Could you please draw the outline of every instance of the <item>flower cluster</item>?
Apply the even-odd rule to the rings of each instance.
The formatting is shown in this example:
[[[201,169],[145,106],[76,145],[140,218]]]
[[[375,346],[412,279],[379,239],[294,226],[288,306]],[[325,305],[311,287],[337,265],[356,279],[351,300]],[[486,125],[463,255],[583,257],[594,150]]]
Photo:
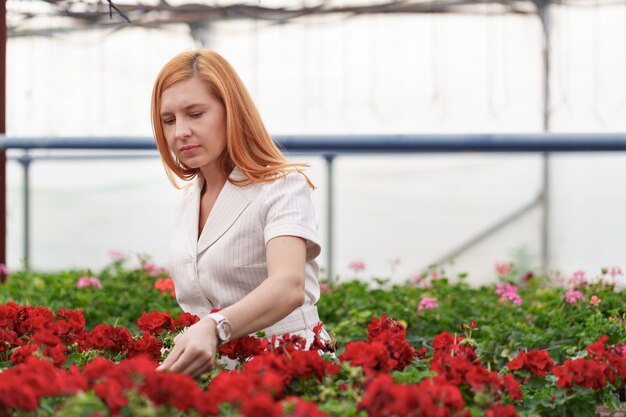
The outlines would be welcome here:
[[[97,277],[89,276],[82,276],[77,280],[76,285],[77,288],[94,287],[99,288],[97,289],[102,289],[103,287],[101,283]]]
[[[502,283],[497,285],[495,292],[497,295],[501,295],[499,302],[511,301],[514,305],[519,305],[523,302],[517,291],[518,290],[517,286],[506,283]]]
[[[496,272],[499,277],[503,278],[509,275],[511,272],[513,268],[513,264],[510,262],[497,262],[494,267],[494,268]]]
[[[161,330],[179,330],[194,323],[198,318],[187,313],[183,313],[174,321],[168,313],[144,313],[138,321],[138,327],[145,332],[139,337],[133,337],[127,329],[106,324],[99,324],[91,331],[86,330],[84,317],[80,310],[62,308],[53,314],[48,308],[23,306],[10,302],[5,305],[0,305],[0,354],[11,352],[9,359],[13,364],[25,363],[32,356],[40,356],[50,359],[56,367],[66,364],[68,354],[97,351],[106,356],[114,357],[124,355],[130,358],[144,354],[156,360],[161,354],[162,341],[153,336]]]
[[[608,340],[608,336],[603,336],[586,348],[589,358],[579,358],[567,360],[560,366],[555,367],[553,374],[558,377],[557,386],[561,387],[570,388],[575,385],[591,389],[601,389],[606,385],[607,381],[622,388],[626,385],[626,359],[624,356],[624,347],[619,344],[611,347],[605,346]]]
[[[570,289],[564,294],[563,298],[570,304],[574,304],[578,302],[579,300],[583,298],[583,294],[579,291],[574,289]]]
[[[593,392],[623,390],[626,385],[626,347],[621,342],[610,346],[605,335],[573,358],[556,364],[546,350],[523,350],[501,370],[494,369],[494,362],[484,363],[485,355],[478,348],[474,333],[480,330],[475,321],[461,325],[463,336],[442,332],[418,350],[408,342],[406,325],[385,315],[372,319],[367,328],[367,340],[348,342],[339,357],[319,353],[333,351],[320,323],[312,329],[315,335],[312,343],[290,334],[265,338],[243,337],[219,346],[221,358],[239,361],[233,370],[215,370],[196,381],[185,375],[155,370],[163,351],[176,333],[198,321],[198,317],[183,312],[176,320],[167,312],[144,312],[136,322],[140,333],[134,336],[128,329],[101,323],[88,331],[81,311],[62,308],[58,311],[9,303],[0,307],[0,416],[33,413],[40,415],[78,415],[68,411],[78,403],[88,404],[81,415],[196,415],[201,416],[228,415],[281,417],[286,416],[323,417],[331,405],[350,398],[353,403],[336,415],[355,415],[362,412],[369,416],[514,417],[521,413],[528,393],[540,386],[543,392],[550,388],[553,401],[566,401],[574,390]],[[300,396],[317,400],[318,404],[303,400]],[[562,410],[547,415],[569,415]]]
[[[428,297],[423,297],[418,306],[418,311],[421,311],[425,309],[434,309],[438,308],[438,302],[436,298]]]
[[[157,280],[154,284],[154,288],[158,290],[163,294],[168,293],[171,297],[175,298],[176,296],[175,287],[173,279],[170,277],[166,277],[168,278],[162,278]]]
[[[381,372],[389,372],[392,370],[402,370],[413,361],[417,354],[415,350],[406,340],[406,328],[398,322],[389,319],[386,314],[379,319],[375,317],[368,326],[368,341],[357,341],[347,343],[344,352],[339,358],[345,362],[350,362],[352,366],[361,366],[366,373],[371,375]]]
[[[543,377],[554,368],[554,363],[546,351],[538,350],[531,350],[527,352],[520,350],[520,351],[516,358],[510,361],[507,366],[512,371],[523,369],[536,376]]]

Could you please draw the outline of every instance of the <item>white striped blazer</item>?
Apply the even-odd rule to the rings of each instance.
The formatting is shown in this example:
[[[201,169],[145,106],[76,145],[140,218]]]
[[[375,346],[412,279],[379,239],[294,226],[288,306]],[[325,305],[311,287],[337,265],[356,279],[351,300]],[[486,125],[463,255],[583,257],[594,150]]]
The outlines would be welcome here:
[[[319,269],[316,258],[321,251],[317,231],[318,225],[310,195],[311,190],[302,174],[292,173],[271,183],[255,183],[242,187],[226,182],[217,199],[199,237],[198,232],[200,195],[204,181],[200,176],[186,189],[177,211],[170,247],[169,271],[174,281],[177,300],[183,310],[204,318],[214,308],[222,309],[240,300],[267,278],[266,245],[271,238],[284,235],[297,236],[306,240],[307,244],[305,275],[305,299],[303,307],[275,325],[275,332],[268,328],[266,333],[293,333],[318,323],[317,311],[314,306],[320,295],[318,279]],[[241,171],[236,168],[230,176],[235,179],[243,178]]]

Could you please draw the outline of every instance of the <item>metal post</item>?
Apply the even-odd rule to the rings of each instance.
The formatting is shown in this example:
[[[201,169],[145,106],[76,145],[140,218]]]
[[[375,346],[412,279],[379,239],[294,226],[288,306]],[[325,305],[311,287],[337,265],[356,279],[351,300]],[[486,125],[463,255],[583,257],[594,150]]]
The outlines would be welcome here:
[[[326,161],[327,171],[327,208],[326,212],[327,222],[327,237],[326,241],[327,251],[327,262],[328,278],[329,282],[334,282],[333,252],[333,221],[334,203],[333,194],[334,196],[333,187],[333,164],[336,154],[325,154],[324,157]]]
[[[6,53],[7,37],[6,14],[6,1],[0,0],[0,135],[6,133]],[[6,152],[3,148],[0,152],[0,263],[6,264]],[[0,282],[4,282],[6,278],[2,272],[0,272]]]
[[[551,52],[550,31],[551,27],[549,1],[547,0],[537,4],[543,32],[543,129],[544,133],[550,132],[551,103],[550,92],[550,56]],[[541,241],[541,269],[547,273],[550,265],[550,153],[544,152],[542,160],[542,201],[543,199],[542,210]]]
[[[23,258],[24,268],[27,272],[30,268],[30,190],[29,169],[32,159],[26,151],[17,161],[23,166],[23,240]]]

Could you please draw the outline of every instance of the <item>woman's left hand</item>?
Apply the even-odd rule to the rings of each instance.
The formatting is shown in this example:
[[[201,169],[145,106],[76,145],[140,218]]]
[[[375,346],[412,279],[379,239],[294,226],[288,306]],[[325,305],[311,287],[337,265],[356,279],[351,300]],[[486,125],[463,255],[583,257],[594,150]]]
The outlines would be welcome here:
[[[217,342],[216,333],[216,323],[211,319],[205,318],[194,324],[181,334],[175,338],[175,344],[170,353],[156,370],[167,370],[189,374],[193,377],[197,377],[215,367],[216,361]]]

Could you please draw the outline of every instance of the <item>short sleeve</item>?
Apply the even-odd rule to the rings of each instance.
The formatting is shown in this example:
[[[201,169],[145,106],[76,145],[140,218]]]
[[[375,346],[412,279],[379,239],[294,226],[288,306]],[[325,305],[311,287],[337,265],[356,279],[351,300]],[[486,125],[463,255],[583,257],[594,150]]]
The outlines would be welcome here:
[[[286,176],[275,181],[269,185],[264,203],[266,216],[266,221],[264,229],[264,238],[266,246],[270,239],[280,236],[296,236],[305,239],[307,243],[307,249],[306,258],[307,262],[317,257],[321,250],[317,231],[318,224],[311,198],[311,190],[304,175],[297,173],[291,173]]]

